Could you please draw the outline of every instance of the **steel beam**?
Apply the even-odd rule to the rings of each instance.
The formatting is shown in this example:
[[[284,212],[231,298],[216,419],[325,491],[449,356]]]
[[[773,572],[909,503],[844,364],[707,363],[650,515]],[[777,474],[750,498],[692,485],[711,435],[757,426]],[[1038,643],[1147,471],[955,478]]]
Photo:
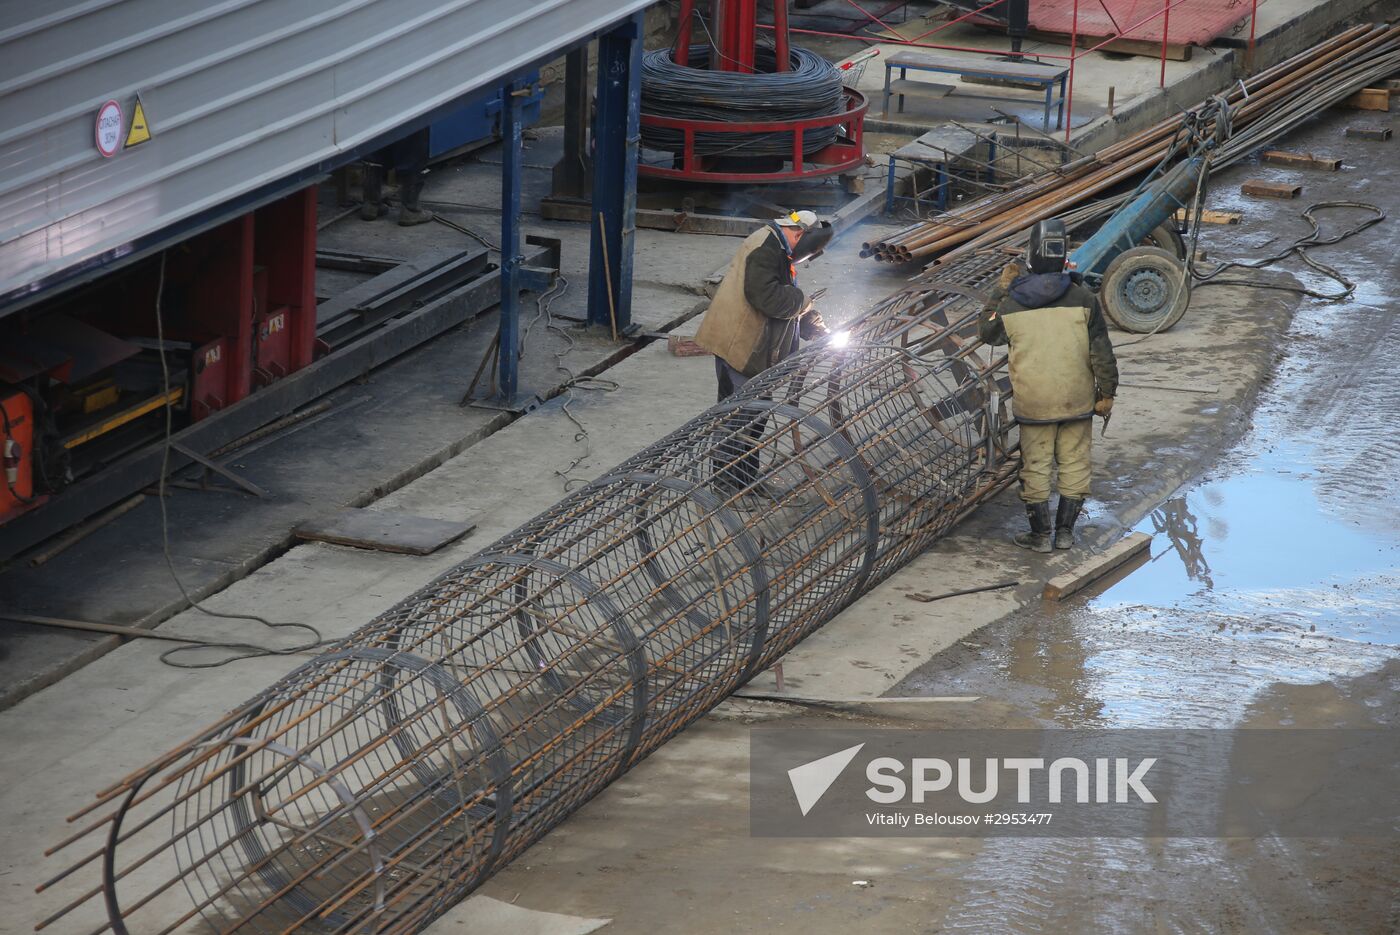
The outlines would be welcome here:
[[[497,402],[508,405],[513,404],[518,392],[518,366],[520,349],[519,308],[520,268],[521,264],[519,219],[521,207],[521,187],[523,127],[520,111],[520,99],[529,92],[528,83],[516,79],[502,85],[500,122],[503,145],[502,162],[500,315],[499,321]]]
[[[643,15],[639,13],[629,17],[599,38],[597,105],[594,133],[593,201],[588,308],[589,323],[609,327],[620,334],[630,329],[636,205],[636,185],[640,135],[640,82],[643,27]]]
[[[588,132],[590,101],[588,82],[588,47],[584,46],[567,53],[565,69],[564,155],[553,168],[552,190],[555,196],[586,198],[591,190],[591,160],[588,153]]]

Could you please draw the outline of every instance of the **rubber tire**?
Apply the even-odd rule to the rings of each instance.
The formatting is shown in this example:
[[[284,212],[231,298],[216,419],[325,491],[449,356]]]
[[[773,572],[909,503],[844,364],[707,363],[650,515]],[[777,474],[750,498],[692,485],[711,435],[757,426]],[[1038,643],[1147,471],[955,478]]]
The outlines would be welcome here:
[[[1107,319],[1121,330],[1133,333],[1161,332],[1168,330],[1180,320],[1189,304],[1191,284],[1182,263],[1167,250],[1158,247],[1140,246],[1125,251],[1112,261],[1105,271],[1099,291],[1100,304]],[[1132,275],[1145,271],[1155,271],[1172,284],[1185,283],[1168,309],[1150,314],[1145,314],[1122,299],[1120,292]]]
[[[1186,257],[1186,246],[1182,236],[1178,233],[1173,224],[1166,222],[1154,229],[1144,240],[1142,245],[1159,247],[1173,253],[1179,261],[1184,262]]]

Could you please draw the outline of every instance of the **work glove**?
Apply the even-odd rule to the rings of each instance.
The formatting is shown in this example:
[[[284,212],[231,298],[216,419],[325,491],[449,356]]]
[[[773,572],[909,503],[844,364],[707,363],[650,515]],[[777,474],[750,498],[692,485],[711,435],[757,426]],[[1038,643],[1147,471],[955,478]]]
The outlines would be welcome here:
[[[1094,414],[1107,419],[1110,417],[1112,411],[1114,398],[1105,396],[1107,397],[1100,397],[1095,403],[1093,408]]]
[[[1004,292],[1009,290],[1014,280],[1025,273],[1024,269],[1017,261],[1012,261],[1003,268],[997,283],[998,288]]]
[[[811,309],[799,320],[799,335],[802,340],[811,341],[830,334],[830,330],[817,310]]]

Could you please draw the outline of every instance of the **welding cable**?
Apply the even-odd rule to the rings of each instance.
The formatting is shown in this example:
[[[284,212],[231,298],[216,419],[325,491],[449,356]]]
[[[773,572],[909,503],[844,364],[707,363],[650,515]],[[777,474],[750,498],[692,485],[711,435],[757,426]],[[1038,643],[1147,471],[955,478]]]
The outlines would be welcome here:
[[[790,70],[777,73],[775,52],[765,48],[756,49],[755,73],[709,70],[712,49],[704,44],[690,47],[689,67],[676,64],[669,48],[644,54],[642,68],[642,114],[649,116],[732,123],[805,120],[839,114],[844,104],[841,72],[817,54],[799,47],[792,48]],[[694,146],[696,155],[750,157],[792,156],[792,132],[696,132]],[[684,151],[683,130],[643,125],[641,133],[644,148],[677,153]],[[803,154],[812,154],[834,143],[839,130],[835,125],[804,130]]]
[[[1340,301],[1348,298],[1355,292],[1356,284],[1333,267],[1311,257],[1308,248],[1337,244],[1379,223],[1387,217],[1386,212],[1377,205],[1353,201],[1330,201],[1313,204],[1300,215],[1311,226],[1311,231],[1280,252],[1258,260],[1225,262],[1204,273],[1196,271],[1194,260],[1194,253],[1187,255],[1192,274],[1201,285],[1238,285],[1292,292],[1326,301]],[[1216,279],[1218,275],[1228,269],[1263,269],[1294,255],[1311,268],[1341,285],[1341,292],[1326,293],[1304,287],[1239,279]],[[1313,212],[1329,209],[1353,209],[1371,212],[1371,216],[1329,237],[1322,237],[1320,225]]]
[[[188,593],[174,566],[169,537],[169,523],[166,496],[173,431],[173,411],[169,402],[171,383],[170,371],[165,351],[162,304],[166,275],[166,252],[161,252],[155,303],[155,317],[158,354],[161,368],[165,423],[160,474],[157,486],[163,556],[170,575],[181,595],[188,605],[208,616],[224,619],[251,620],[273,630],[296,628],[307,631],[314,636],[310,642],[286,648],[269,648],[247,643],[191,640],[192,645],[176,647],[161,653],[159,658],[162,663],[176,668],[195,669],[215,668],[239,660],[263,657],[290,655],[318,650],[334,642],[323,638],[319,630],[309,624],[298,622],[272,622],[258,615],[222,612],[208,609]],[[232,651],[233,655],[209,662],[176,662],[173,657],[181,652],[220,649]]]
[[[564,364],[564,359],[576,346],[577,342],[565,329],[555,323],[551,310],[553,302],[564,295],[569,287],[568,279],[560,273],[553,288],[539,296],[537,300],[537,313],[526,328],[521,341],[522,357],[526,341],[536,325],[543,319],[547,331],[561,337],[566,343],[564,350],[554,353],[556,370],[564,374],[567,378],[559,393],[563,398],[560,410],[575,427],[574,443],[583,443],[585,450],[563,469],[556,469],[554,473],[563,479],[565,492],[569,492],[574,485],[585,482],[569,475],[592,454],[591,439],[587,428],[569,408],[574,401],[573,389],[608,393],[620,389],[620,382],[589,375],[578,376]]]

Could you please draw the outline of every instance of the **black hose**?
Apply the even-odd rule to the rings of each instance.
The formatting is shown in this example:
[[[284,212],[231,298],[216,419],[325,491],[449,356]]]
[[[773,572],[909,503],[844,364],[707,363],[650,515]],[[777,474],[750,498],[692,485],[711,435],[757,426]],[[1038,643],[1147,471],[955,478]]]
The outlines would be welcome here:
[[[675,64],[670,48],[645,54],[642,61],[642,115],[729,122],[802,120],[839,114],[844,106],[841,74],[832,64],[809,50],[793,47],[789,71],[776,73],[776,52],[766,48],[756,49],[755,74],[708,69],[712,49],[706,45],[691,46],[689,67]],[[743,133],[695,133],[695,153],[705,156],[769,157],[793,154],[792,132]],[[642,126],[642,145],[649,149],[677,153],[683,150],[683,132],[676,129]],[[838,133],[836,125],[804,131],[803,154],[812,154],[834,143]]]

